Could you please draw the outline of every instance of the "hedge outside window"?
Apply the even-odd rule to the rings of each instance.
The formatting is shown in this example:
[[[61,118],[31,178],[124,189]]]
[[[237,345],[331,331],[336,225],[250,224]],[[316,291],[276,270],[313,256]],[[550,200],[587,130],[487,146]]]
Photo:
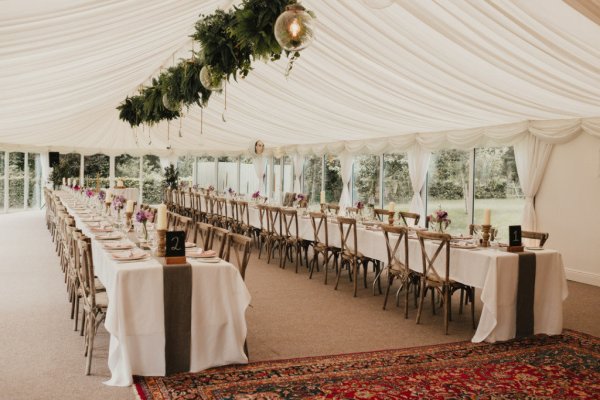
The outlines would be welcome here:
[[[24,206],[24,158],[25,154],[20,152],[10,152],[9,155],[9,209],[22,209]]]
[[[521,189],[517,172],[514,154],[512,147],[495,147],[491,148],[479,148],[475,150],[474,189],[475,193],[474,200],[474,224],[481,224],[483,220],[484,209],[491,209],[491,224],[498,229],[498,238],[502,241],[506,241],[508,237],[508,225],[520,225],[524,204],[524,197]]]
[[[359,201],[366,205],[371,205],[374,207],[379,207],[380,201],[380,156],[374,155],[363,155],[354,157],[353,171],[352,202],[354,206]]]
[[[310,157],[307,157],[304,163],[303,182],[303,192],[310,196],[310,204],[318,204],[320,200],[320,193],[322,189],[322,177],[323,157],[319,156],[314,156]]]
[[[119,179],[123,180],[124,186],[128,188],[139,188],[139,176],[140,172],[139,161],[139,157],[131,156],[127,154],[123,154],[115,157],[115,179]]]
[[[0,151],[0,212],[4,212],[4,188],[5,166],[5,161],[6,153],[2,151]]]
[[[84,156],[84,175],[86,186],[94,188],[99,184],[100,188],[109,188],[109,178],[110,160],[108,155],[100,154],[94,154],[96,155]],[[79,162],[77,162],[77,171],[74,177],[79,177]],[[68,155],[71,157],[74,165],[74,156]]]
[[[331,203],[338,203],[343,189],[343,184],[341,176],[341,167],[340,160],[332,154],[330,154],[325,156],[325,190],[326,202]]]
[[[148,204],[160,204],[162,200],[162,188],[163,172],[161,168],[160,160],[159,156],[147,155],[143,157],[142,167],[143,183],[142,191],[143,203]]]
[[[470,198],[468,190],[469,180],[469,160],[470,152],[463,151],[452,149],[432,153],[428,172],[427,185],[427,216],[439,208],[448,212],[451,223],[447,231],[457,233],[465,233],[468,229],[470,223],[469,214],[469,206]]]
[[[384,154],[384,170],[383,203],[382,205],[385,209],[390,202],[395,202],[397,211],[409,211],[410,203],[413,195],[413,191],[410,179],[406,153],[398,154]]]

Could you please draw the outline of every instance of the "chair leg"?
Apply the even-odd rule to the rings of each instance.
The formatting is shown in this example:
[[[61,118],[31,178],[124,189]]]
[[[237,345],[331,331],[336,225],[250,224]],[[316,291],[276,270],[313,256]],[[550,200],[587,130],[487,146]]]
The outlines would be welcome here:
[[[471,287],[470,293],[471,297],[471,309],[472,325],[473,329],[476,329],[475,318],[475,308],[474,310],[475,304],[475,287]]]
[[[352,264],[354,265],[352,265],[354,280],[354,293],[353,297],[357,297],[358,280],[358,276],[359,270],[358,260],[354,259],[353,258]]]
[[[420,299],[417,312],[416,323],[419,324],[422,311],[422,309],[425,298],[426,291],[425,282],[423,278],[421,278],[420,287]]]
[[[448,335],[448,326],[450,310],[450,306],[449,302],[450,302],[449,293],[450,291],[448,286],[444,286],[443,288],[444,300],[444,323],[445,335]]]
[[[391,275],[388,271],[388,284],[386,289],[383,307],[383,310],[387,309],[386,308],[389,293],[395,277],[392,273]]]
[[[403,286],[405,286],[405,319],[409,318],[408,317],[408,308],[409,294],[410,282],[409,278],[404,280]]]
[[[337,270],[336,283],[334,289],[335,290],[337,290],[342,269],[344,263],[343,260],[339,268]]]

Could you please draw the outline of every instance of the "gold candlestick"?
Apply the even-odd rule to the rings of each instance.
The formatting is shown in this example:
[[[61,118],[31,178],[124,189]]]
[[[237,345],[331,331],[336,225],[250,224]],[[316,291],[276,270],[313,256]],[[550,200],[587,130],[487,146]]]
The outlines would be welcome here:
[[[483,224],[485,225],[482,225],[482,244],[481,242],[482,247],[489,247],[489,241],[490,235],[491,225],[487,224]]]
[[[127,231],[131,231],[133,227],[132,219],[133,213],[134,212],[126,212],[126,221]]]
[[[157,245],[156,256],[159,257],[165,257],[166,255],[166,230],[157,230],[156,233],[157,241]]]

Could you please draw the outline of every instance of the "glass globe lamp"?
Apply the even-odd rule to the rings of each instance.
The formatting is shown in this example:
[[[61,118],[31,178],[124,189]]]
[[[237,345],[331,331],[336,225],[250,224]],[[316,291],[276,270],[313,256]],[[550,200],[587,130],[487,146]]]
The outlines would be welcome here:
[[[213,84],[212,73],[210,68],[208,65],[204,65],[200,71],[199,76],[201,84],[207,89],[213,91],[220,91],[223,84],[221,79],[217,85]]]
[[[292,4],[287,6],[285,10],[277,19],[274,28],[275,37],[280,46],[287,51],[299,51],[310,45],[314,39],[315,20],[305,9],[301,4]]]
[[[178,111],[180,108],[180,103],[175,103],[170,100],[166,92],[162,97],[162,101],[165,108],[171,111]]]

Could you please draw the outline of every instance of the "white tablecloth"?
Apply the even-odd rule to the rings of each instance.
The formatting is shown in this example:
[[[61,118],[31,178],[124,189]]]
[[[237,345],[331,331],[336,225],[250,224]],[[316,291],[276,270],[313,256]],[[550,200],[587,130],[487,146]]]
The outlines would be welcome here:
[[[485,341],[492,342],[514,339],[516,331],[516,308],[518,265],[518,255],[490,248],[473,250],[451,248],[450,279],[478,288],[483,306],[478,326],[472,341],[477,342]],[[562,333],[562,302],[568,297],[568,288],[561,256],[556,250],[536,251],[536,271],[534,305],[534,333],[557,334]],[[387,251],[383,232],[368,230],[364,228],[357,228],[358,250],[368,257],[387,262]],[[409,239],[409,267],[419,273],[423,270],[419,240]],[[299,236],[308,240],[314,240],[312,225],[308,217],[298,217]],[[340,246],[340,235],[338,223],[328,222],[329,246]],[[250,206],[250,224],[256,227],[260,227],[258,208]],[[440,274],[445,274],[445,254],[440,254],[434,265]]]
[[[112,377],[106,384],[117,386],[128,386],[132,384],[132,375],[165,375],[165,344],[163,286],[163,267],[154,259],[133,263],[117,263],[101,245],[108,242],[92,240],[93,260],[96,274],[106,287],[109,303],[105,324],[106,329],[110,334],[110,342],[108,362]],[[191,352],[190,371],[194,372],[222,365],[248,362],[243,348],[247,331],[245,312],[250,302],[250,295],[236,267],[224,261],[217,263],[204,263],[188,258],[192,266]],[[91,238],[95,236],[79,217],[70,210],[82,232]]]

